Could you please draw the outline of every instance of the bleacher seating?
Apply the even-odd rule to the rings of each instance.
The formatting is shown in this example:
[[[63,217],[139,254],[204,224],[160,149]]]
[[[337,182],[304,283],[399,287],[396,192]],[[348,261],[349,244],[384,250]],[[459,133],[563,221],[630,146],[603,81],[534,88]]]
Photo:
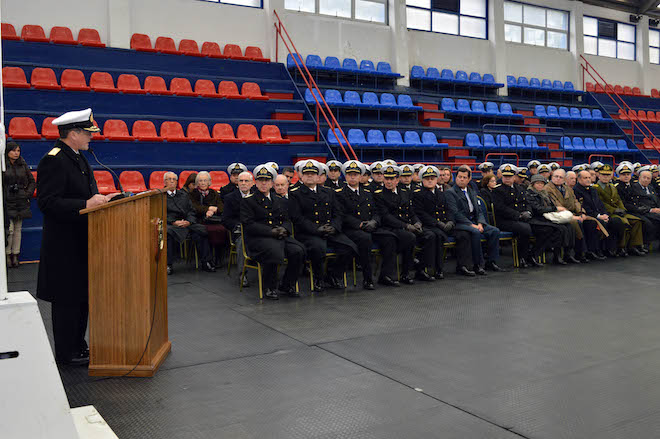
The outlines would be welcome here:
[[[155,126],[152,121],[143,120],[139,120],[134,122],[132,129],[132,133],[133,137],[139,141],[156,142],[162,142],[163,140],[157,133]]]
[[[66,69],[61,73],[60,83],[62,88],[66,90],[75,91],[89,91],[91,88],[87,84],[83,72],[79,70],[71,69]]]
[[[164,79],[159,76],[147,76],[144,81],[144,89],[147,93],[155,95],[172,95],[173,93],[168,89]]]
[[[636,87],[616,85],[612,85],[608,84],[604,87],[600,83],[595,84],[591,82],[586,82],[585,87],[585,91],[595,93],[606,93],[606,88],[608,93],[615,93],[620,95],[629,96],[649,96],[647,95],[643,95],[640,88]],[[659,97],[657,89],[652,89],[651,97],[655,97]],[[655,90],[655,96],[654,96],[653,91]]]
[[[151,190],[161,188],[165,187],[164,186],[164,174],[169,171],[164,171],[160,170],[162,171],[154,171],[150,174],[149,179],[149,189]]]
[[[205,55],[201,54],[198,45],[196,41],[189,39],[181,39],[179,45],[178,52],[184,55],[201,57]]]
[[[563,150],[568,151],[582,153],[607,153],[628,152],[629,150],[628,146],[625,140],[621,139],[616,140],[614,139],[589,138],[573,137],[562,137],[560,141],[560,145]]]
[[[212,139],[210,135],[208,127],[206,124],[199,122],[193,122],[188,125],[187,130],[187,138],[195,142],[208,143],[214,143],[217,141]]]
[[[173,78],[170,83],[170,90],[174,95],[179,96],[198,96],[194,91],[193,93],[192,87],[189,80],[185,78]]]
[[[8,128],[8,135],[13,139],[40,139],[41,137],[37,130],[34,120],[28,117],[15,117],[10,120]]]
[[[166,121],[161,124],[160,129],[160,137],[169,142],[186,142],[187,140],[184,134],[181,124],[175,121]]]
[[[34,42],[49,42],[49,40],[46,36],[44,30],[41,26],[37,25],[28,25],[23,26],[21,33],[21,39],[25,41]]]
[[[56,118],[52,117],[48,117],[43,120],[41,128],[41,136],[46,139],[50,140],[54,140],[59,138],[59,131],[56,126],[51,123]]]
[[[96,180],[98,189],[100,194],[106,195],[118,192],[115,185],[114,180],[112,176],[109,171],[103,170],[94,171],[94,176]]]
[[[422,108],[414,105],[409,95],[402,94],[395,98],[391,93],[382,93],[379,100],[379,96],[372,92],[364,92],[362,98],[358,92],[351,90],[345,91],[343,99],[339,90],[329,89],[324,92],[324,96],[326,103],[330,106],[349,108],[380,109],[402,110],[415,111],[421,111]],[[316,89],[313,92],[306,88],[304,96],[306,102],[311,105],[317,104],[313,96],[316,96],[319,102],[322,102]]]
[[[497,82],[491,73],[482,74],[477,72],[471,72],[469,76],[464,70],[457,70],[455,75],[451,69],[443,69],[441,73],[436,67],[429,67],[425,72],[423,67],[416,65],[411,68],[410,78],[411,86],[424,90],[429,88],[437,93],[443,92],[453,94],[459,92],[462,94],[466,92],[471,93],[475,93],[479,92],[481,95],[496,94],[498,89],[505,85]]]
[[[210,187],[215,190],[219,191],[221,187],[222,187],[229,183],[230,179],[226,172],[222,171],[210,171],[210,175],[212,182]]]
[[[430,132],[423,132],[421,139],[417,131],[406,131],[402,137],[400,131],[392,130],[388,130],[384,135],[382,131],[373,129],[368,131],[366,138],[364,132],[360,129],[350,129],[346,134],[348,142],[352,145],[356,146],[376,148],[383,148],[387,147],[404,148],[409,147],[413,148],[420,147],[441,148],[449,146],[446,143],[438,143],[435,133]],[[337,145],[340,143],[330,129],[327,132],[328,142],[333,145]],[[342,144],[344,143],[342,138]]]
[[[147,189],[145,185],[144,178],[140,172],[136,171],[124,171],[120,173],[119,178],[121,185],[126,192],[130,192],[135,193],[146,191]]]
[[[101,42],[100,36],[97,30],[88,28],[82,28],[79,32],[77,40],[79,44],[83,46],[98,47],[105,47],[105,44]]]
[[[372,60],[362,60],[359,65],[355,59],[346,57],[340,65],[338,58],[331,56],[326,57],[325,63],[322,63],[321,56],[311,54],[306,57],[304,65],[312,72],[317,73],[331,74],[336,76],[350,74],[357,77],[364,76],[394,80],[403,76],[392,71],[390,63],[384,61],[378,62],[376,68]],[[295,55],[288,54],[287,57],[287,68],[292,71],[297,75],[298,69],[294,60],[294,55],[302,69],[303,64],[302,59]]]
[[[141,88],[139,80],[136,75],[128,74],[122,74],[118,77],[117,84],[117,88],[121,93],[130,94],[146,94],[147,92]]]
[[[3,67],[2,72],[3,86],[9,88],[30,88],[30,85],[27,81],[25,73],[20,67]]]
[[[122,120],[116,120],[112,119],[106,121],[104,125],[102,130],[103,134],[108,140],[123,141],[131,141],[135,138],[129,134],[127,124]]]
[[[174,54],[181,54],[177,49],[173,39],[169,37],[165,37],[159,36],[156,40],[154,46],[157,52],[161,53]]]
[[[91,89],[96,92],[115,93],[119,92],[116,88],[112,76],[107,72],[93,72],[90,78],[89,84]]]
[[[49,68],[34,68],[32,71],[30,82],[32,86],[36,89],[51,90],[60,90],[61,88],[57,81],[55,74],[53,70]]]
[[[235,137],[233,128],[229,124],[223,123],[216,123],[213,128],[212,133],[212,137],[222,143],[239,143],[239,140]]]
[[[71,31],[68,27],[58,26],[54,26],[50,32],[50,42],[58,44],[63,44],[76,45],[78,44],[76,40],[74,40],[73,35]]]
[[[572,120],[602,122],[611,122],[611,119],[607,118],[603,118],[602,113],[599,109],[592,109],[584,108],[580,109],[573,107],[569,108],[565,107],[559,107],[551,106],[535,105],[534,115],[539,118],[550,120]]]
[[[136,33],[131,36],[130,48],[138,51],[149,52],[155,52],[158,51],[154,48],[152,46],[151,40],[149,36],[145,34]]]
[[[13,40],[17,41],[21,39],[20,38],[17,34],[15,28],[12,24],[6,23],[2,23],[0,32],[1,34],[1,38],[4,40]]]

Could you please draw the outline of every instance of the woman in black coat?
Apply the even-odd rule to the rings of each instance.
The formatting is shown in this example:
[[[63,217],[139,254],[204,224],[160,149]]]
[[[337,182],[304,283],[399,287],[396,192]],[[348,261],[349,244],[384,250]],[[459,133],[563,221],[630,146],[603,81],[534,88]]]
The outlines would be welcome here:
[[[21,242],[22,220],[31,217],[30,202],[36,186],[35,180],[27,164],[20,154],[21,150],[19,145],[14,142],[8,142],[6,147],[5,158],[7,170],[3,173],[4,203],[5,215],[9,222],[6,250],[7,267],[18,267]]]

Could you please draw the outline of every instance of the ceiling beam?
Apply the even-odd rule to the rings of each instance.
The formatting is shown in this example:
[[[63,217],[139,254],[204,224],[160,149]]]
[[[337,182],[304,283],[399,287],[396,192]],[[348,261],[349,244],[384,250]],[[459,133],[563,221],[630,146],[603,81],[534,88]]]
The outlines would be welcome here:
[[[645,13],[650,10],[655,9],[656,9],[656,7],[660,1],[660,0],[645,0],[641,5],[639,9],[639,13],[641,14]]]

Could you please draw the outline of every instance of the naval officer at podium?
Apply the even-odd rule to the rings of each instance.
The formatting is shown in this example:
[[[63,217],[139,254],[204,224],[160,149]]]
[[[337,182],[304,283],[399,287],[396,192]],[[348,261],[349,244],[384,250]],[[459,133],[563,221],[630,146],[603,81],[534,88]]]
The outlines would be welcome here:
[[[101,130],[95,126],[91,108],[86,110],[67,112],[51,122],[58,127],[60,137],[52,148],[41,160],[37,169],[37,203],[43,214],[43,227],[37,289],[37,297],[52,303],[52,321],[55,345],[55,356],[58,364],[71,366],[88,364],[89,352],[85,338],[88,316],[88,276],[87,217],[79,214],[80,210],[108,203],[110,196],[99,195],[93,172],[87,160],[80,152],[88,150],[92,134]]]

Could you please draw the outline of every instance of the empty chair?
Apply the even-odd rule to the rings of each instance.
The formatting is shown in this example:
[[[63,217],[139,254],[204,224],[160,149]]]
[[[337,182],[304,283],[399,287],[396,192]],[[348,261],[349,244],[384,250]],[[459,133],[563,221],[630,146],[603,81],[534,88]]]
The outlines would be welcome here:
[[[206,57],[222,59],[225,58],[222,52],[218,43],[212,42],[203,42],[201,49],[201,55]]]
[[[470,148],[481,148],[482,146],[481,142],[478,135],[474,133],[468,133],[465,138],[465,146],[469,147]]]
[[[132,133],[133,137],[139,141],[154,142],[161,142],[164,140],[157,134],[155,126],[152,121],[142,120],[138,120],[133,123],[132,129]]]
[[[264,57],[262,52],[260,48],[255,46],[247,46],[244,54],[246,58],[252,61],[265,62],[270,62],[270,59]]]
[[[14,117],[9,121],[8,133],[10,138],[17,139],[41,139],[40,135],[37,131],[36,125],[33,119],[29,117]]]
[[[570,118],[573,119],[577,119],[581,120],[582,118],[580,113],[580,109],[573,107],[571,107],[570,110]]]
[[[397,103],[400,108],[416,108],[416,106],[414,105],[410,96],[406,94],[402,94],[397,96]]]
[[[564,119],[571,119],[570,110],[566,107],[559,107],[559,118]]]
[[[607,147],[604,139],[600,138],[596,138],[598,139],[595,139],[595,148],[597,152],[605,152],[607,151]]]
[[[584,148],[585,150],[590,151],[596,151],[596,147],[595,142],[593,138],[584,138],[583,142]]]
[[[114,81],[112,77],[109,73],[105,72],[93,72],[90,78],[89,84],[92,90],[97,92],[118,93],[118,91],[115,87]]]
[[[602,112],[598,109],[593,109],[592,112],[592,119],[597,120],[601,120],[603,119]]]
[[[502,149],[507,150],[512,149],[509,139],[506,135],[500,134],[496,136],[496,142],[498,146]]]
[[[355,91],[346,91],[344,95],[344,103],[348,106],[359,107],[363,106],[363,104],[360,95]]]
[[[362,98],[362,102],[363,106],[367,106],[373,108],[380,106],[377,95],[375,93],[371,92],[364,92]]]
[[[381,74],[383,75],[392,76],[399,76],[393,72],[391,66],[388,62],[384,62],[382,61],[377,63],[377,66],[376,71]]]
[[[188,79],[184,78],[173,78],[170,83],[170,90],[174,95],[181,96],[198,96],[194,91],[193,93],[192,87]]]
[[[374,129],[367,131],[367,142],[369,145],[376,146],[385,146],[386,142],[383,133],[379,130],[372,130]]]
[[[595,92],[595,88],[593,83],[589,82],[587,82],[586,85],[586,91],[589,92]]]
[[[154,47],[158,53],[174,54],[181,54],[177,49],[173,39],[169,37],[165,37],[159,36],[161,37],[157,37]]]
[[[321,105],[322,101],[320,93],[317,89],[314,89],[313,92],[308,89],[305,90],[304,98],[306,102],[307,103],[311,105],[315,105],[318,100],[319,105],[320,103]],[[315,99],[316,96],[316,101]]]
[[[342,69],[348,71],[354,72],[359,71],[358,65],[356,60],[351,58],[345,58],[342,63]]]
[[[200,79],[195,82],[195,86],[194,91],[197,95],[205,97],[219,97],[217,93],[215,88],[215,84],[210,80],[204,79]]]
[[[55,90],[61,89],[57,82],[55,74],[53,70],[49,68],[33,68],[30,81],[32,86],[36,89]]]
[[[333,145],[336,145],[341,144],[340,143],[335,135],[335,133],[340,134],[339,130],[335,128],[334,133],[332,129],[328,129],[327,134],[327,142]],[[341,143],[343,146],[344,143],[343,136],[339,136],[343,138],[342,139]]]
[[[200,53],[198,45],[195,40],[187,39],[182,39],[179,43],[179,47],[178,52],[184,55],[201,57],[205,56]]]
[[[326,70],[338,71],[342,70],[342,67],[340,63],[338,58],[333,56],[327,56],[324,62],[324,66]]]
[[[481,114],[485,114],[485,108],[483,102],[478,100],[474,100],[476,101],[472,101],[471,110],[474,113]]]
[[[618,139],[617,142],[617,149],[620,151],[626,151],[629,149],[628,146],[627,142],[623,139]]]
[[[242,124],[238,126],[236,133],[236,137],[241,141],[250,144],[254,144],[265,143],[267,142],[259,138],[257,131],[255,126],[250,124]]]
[[[616,140],[612,139],[607,139],[606,143],[606,147],[608,152],[613,152],[618,151],[617,143]]]
[[[263,125],[260,132],[262,140],[266,141],[272,144],[289,144],[291,140],[282,138],[281,133],[279,129],[276,125]]]
[[[581,150],[584,151],[585,149],[583,140],[579,137],[573,137],[572,140],[573,150],[577,151]]]
[[[487,102],[486,105],[485,110],[486,108],[486,113],[490,115],[499,115],[500,113],[497,103],[493,102]]]
[[[52,117],[48,117],[43,120],[41,128],[41,136],[49,140],[54,140],[59,138],[59,132],[58,127],[52,124],[52,121],[56,118]]]
[[[230,99],[246,99],[246,97],[239,94],[238,88],[235,82],[231,81],[221,81],[218,86],[218,94],[222,97]]]
[[[27,81],[25,73],[20,67],[2,67],[2,78],[3,86],[7,88],[30,88],[30,85]]]
[[[229,177],[226,172],[222,171],[210,171],[210,176],[212,181],[211,188],[217,191],[219,191],[223,186],[227,185],[230,181]]]
[[[564,88],[564,87],[561,81],[557,80],[554,80],[552,84],[552,88],[555,90],[563,90]]]
[[[438,144],[437,138],[435,134],[431,132],[424,132],[421,137],[421,141],[423,145],[428,146],[437,146]]]
[[[517,82],[515,77],[511,75],[507,75],[507,87],[517,87]]]
[[[615,85],[614,88],[614,92],[617,94],[624,94],[624,88],[620,85]]]
[[[522,76],[519,76],[517,80],[517,86],[521,88],[529,88],[530,86],[530,84],[527,78]]]
[[[164,178],[165,174],[169,171],[154,171],[150,174],[149,179],[149,189],[156,189],[163,188],[164,184]]]
[[[144,83],[144,90],[148,93],[154,95],[172,95],[173,93],[169,90],[168,90],[165,82],[163,78],[158,76],[146,76]]]
[[[214,143],[217,141],[211,138],[208,127],[206,124],[199,122],[191,122],[188,126],[186,132],[187,138],[195,142],[202,143]]]
[[[253,82],[243,82],[241,89],[241,95],[251,100],[269,100],[269,96],[263,96],[260,88],[259,85]]]
[[[106,138],[110,140],[123,141],[133,141],[134,137],[130,135],[126,123],[122,120],[113,119],[109,119],[104,123],[103,128],[103,134]]]
[[[500,113],[503,115],[514,116],[511,105],[507,103],[502,103],[500,106]]]
[[[647,111],[647,118],[649,122],[653,123],[657,123],[658,121],[656,115],[657,114],[652,111]]]
[[[86,82],[83,72],[79,70],[69,69],[65,69],[62,73],[60,83],[62,88],[66,90],[75,91],[89,91],[90,89]]]
[[[93,174],[96,181],[98,190],[100,194],[105,195],[111,194],[117,192],[117,190],[113,178],[109,171],[102,170],[98,171],[93,171]],[[161,177],[161,187],[163,186],[162,183],[163,181]]]
[[[547,117],[553,119],[558,119],[561,117],[560,116],[556,107],[554,106],[548,106],[546,110],[547,114]]]
[[[526,135],[525,138],[525,145],[526,149],[531,150],[537,150],[544,149],[544,148],[538,145],[537,139],[535,136],[531,135]]]
[[[643,141],[643,149],[654,149],[654,147],[652,141],[648,138],[644,138]]]
[[[347,136],[348,142],[352,145],[360,146],[361,145],[366,145],[367,143],[365,136],[363,131],[359,129],[350,129],[348,132]]]
[[[629,86],[624,86],[623,89],[623,94],[626,95],[632,95],[632,88]]]
[[[422,79],[426,77],[423,67],[416,65],[411,67],[411,79]]]
[[[47,42],[50,40],[46,36],[44,31],[42,27],[38,25],[24,25],[21,32],[21,39],[25,41],[36,42]]]
[[[547,79],[543,79],[541,83],[541,88],[544,89],[552,89],[553,87],[553,85],[551,81]]]
[[[529,83],[529,88],[541,89],[541,84],[538,78],[530,78]]]
[[[420,146],[422,143],[419,134],[415,131],[406,131],[404,134],[404,142],[406,146]]]
[[[454,75],[452,70],[448,69],[443,69],[439,78],[445,81],[454,81]]]
[[[51,27],[50,36],[50,42],[60,44],[77,45],[77,43],[74,39],[71,30],[67,27],[57,26]]]
[[[483,137],[483,147],[487,149],[497,149],[498,147],[497,143],[495,142],[495,138],[490,134],[484,134]]]
[[[512,135],[510,139],[510,143],[513,149],[518,150],[523,150],[528,149],[521,135]]]
[[[97,47],[105,47],[105,44],[101,42],[100,36],[97,30],[88,28],[83,28],[79,30],[77,43],[84,46]]]
[[[233,128],[229,124],[225,123],[216,123],[213,128],[212,133],[212,137],[222,143],[239,143],[234,134]]]
[[[573,91],[575,90],[574,85],[571,81],[566,81],[564,84],[564,90],[567,91]]]
[[[136,33],[132,35],[130,43],[130,48],[137,51],[150,52],[156,52],[156,49],[153,48],[149,35]]]
[[[223,55],[228,58],[238,60],[245,60],[247,59],[243,54],[241,49],[239,45],[233,44],[225,44],[223,51]]]
[[[450,98],[443,98],[441,101],[441,109],[446,112],[456,112],[457,110],[455,106],[454,100]]]
[[[638,120],[638,118],[636,110],[629,110],[628,113],[628,117],[629,119],[634,121]]]
[[[146,94],[146,91],[142,89],[139,80],[136,75],[128,74],[122,74],[118,77],[117,84],[117,89],[121,92],[125,94]]]
[[[369,60],[362,60],[359,67],[360,71],[373,72],[375,71],[375,68],[373,62]]]
[[[299,67],[302,69],[303,65],[303,63],[302,59],[299,55],[294,53],[293,55],[288,53],[287,58],[287,68],[290,69],[295,69]]]
[[[382,93],[380,99],[380,106],[390,108],[398,108],[398,103],[397,105],[396,99],[392,94],[388,93]]]
[[[454,81],[457,82],[468,82],[469,79],[467,74],[466,72],[461,70],[457,70],[455,76]]]
[[[537,105],[536,104],[534,113],[536,117],[542,118],[546,118],[548,117],[545,107],[541,105]]]
[[[660,93],[657,88],[656,90],[654,87],[651,92],[651,97],[656,98],[660,98]],[[3,37],[4,39],[4,36]]]
[[[130,192],[136,193],[146,191],[147,189],[145,185],[144,178],[140,172],[136,171],[123,171],[119,176],[119,180],[122,186],[125,191]]]
[[[563,149],[569,151],[573,150],[572,142],[570,138],[568,137],[562,137],[560,141],[560,145],[562,148]]]
[[[470,105],[468,101],[464,99],[460,99],[457,101],[457,105],[456,107],[457,111],[465,113],[469,113],[471,112]]]
[[[323,62],[320,56],[312,54],[306,56],[305,63],[305,65],[310,69],[323,69]]]
[[[477,72],[471,72],[469,76],[469,82],[474,83],[481,83],[482,81],[481,74]]]
[[[441,79],[441,75],[437,68],[431,67],[430,66],[427,70],[426,75],[428,79],[432,79],[437,80]]]
[[[160,129],[160,136],[165,140],[169,142],[186,142],[187,140],[184,134],[182,126],[178,122],[174,121],[166,121],[161,124]]]
[[[404,144],[404,142],[402,138],[401,133],[397,131],[389,130],[391,131],[387,131],[386,136],[386,141],[388,145],[393,145],[400,146]]]
[[[482,82],[485,84],[493,84],[495,83],[495,79],[493,75],[489,73],[483,75]]]
[[[0,31],[2,40],[13,40],[17,41],[21,39],[20,38],[17,34],[15,29],[13,25],[8,23],[1,23],[1,29]]]
[[[648,121],[646,111],[644,110],[639,110],[637,113],[638,119],[643,122],[647,122]]]
[[[331,89],[327,89],[325,93],[324,97],[327,104],[331,106],[340,106],[338,107],[344,106],[344,102],[340,92],[337,90]],[[309,92],[308,88],[305,93]],[[313,97],[312,100],[313,103]]]

